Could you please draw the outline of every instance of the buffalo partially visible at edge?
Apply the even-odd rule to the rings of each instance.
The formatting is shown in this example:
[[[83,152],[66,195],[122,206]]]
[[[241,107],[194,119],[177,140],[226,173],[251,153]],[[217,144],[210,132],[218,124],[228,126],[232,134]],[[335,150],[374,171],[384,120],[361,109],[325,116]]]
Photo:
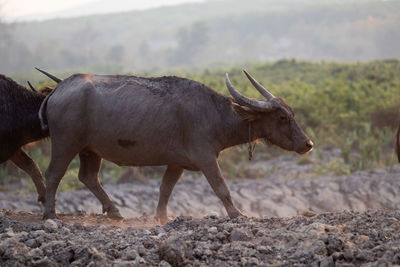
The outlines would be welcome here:
[[[50,87],[43,88],[38,92],[29,84],[33,90],[31,91],[20,85],[11,79],[3,75],[0,75],[0,163],[10,160],[17,166],[23,170],[31,177],[38,192],[38,201],[45,203],[45,187],[41,172],[37,165],[28,154],[24,151],[22,147],[27,144],[50,136],[47,130],[42,130],[38,115],[41,104],[45,98],[51,91]]]
[[[396,133],[395,149],[396,154],[397,154],[398,161],[400,164],[400,124],[399,126]]]

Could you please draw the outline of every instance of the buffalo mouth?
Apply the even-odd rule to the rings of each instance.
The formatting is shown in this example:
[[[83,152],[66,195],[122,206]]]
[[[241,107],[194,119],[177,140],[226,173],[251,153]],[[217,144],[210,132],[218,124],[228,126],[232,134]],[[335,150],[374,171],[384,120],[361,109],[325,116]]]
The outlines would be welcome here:
[[[298,154],[306,154],[312,151],[314,147],[314,145],[312,141],[310,140],[306,140],[304,144],[301,149],[295,150]]]
[[[313,148],[303,151],[296,151],[296,153],[303,155],[304,155],[312,151],[314,149]]]
[[[309,140],[307,140],[299,146],[296,146],[298,147],[292,145],[289,147],[286,146],[281,144],[277,144],[273,142],[267,138],[263,138],[262,140],[265,145],[270,146],[275,145],[285,150],[289,151],[293,151],[299,154],[303,155],[308,153],[312,151],[314,147],[314,145],[312,141],[308,139]]]

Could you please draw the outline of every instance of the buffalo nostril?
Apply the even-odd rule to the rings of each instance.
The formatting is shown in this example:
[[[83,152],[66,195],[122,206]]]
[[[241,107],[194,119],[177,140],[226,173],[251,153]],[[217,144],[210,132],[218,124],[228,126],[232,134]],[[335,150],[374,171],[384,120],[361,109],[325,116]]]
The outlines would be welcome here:
[[[309,139],[306,143],[306,146],[311,149],[312,147],[313,149],[313,145],[314,145],[312,141],[310,140]]]

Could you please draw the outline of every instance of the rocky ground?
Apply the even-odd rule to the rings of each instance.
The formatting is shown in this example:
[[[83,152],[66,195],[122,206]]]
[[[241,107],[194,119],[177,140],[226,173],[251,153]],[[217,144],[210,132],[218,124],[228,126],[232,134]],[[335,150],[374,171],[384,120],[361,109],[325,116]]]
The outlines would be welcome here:
[[[0,266],[53,266],[57,265],[72,266],[190,266],[255,266],[259,265],[278,266],[377,266],[400,265],[400,211],[343,212],[316,214],[307,211],[301,215],[289,218],[239,218],[231,220],[226,217],[212,215],[201,218],[178,217],[163,226],[158,226],[151,218],[144,216],[119,222],[113,227],[113,222],[100,215],[89,215],[78,213],[60,216],[60,220],[40,221],[40,214],[23,212],[0,211]]]
[[[162,227],[151,217],[157,204],[159,181],[153,180],[146,183],[134,183],[106,186],[105,189],[116,203],[126,220],[113,221],[100,214],[101,206],[92,194],[86,190],[57,193],[58,220],[41,221],[42,210],[34,195],[23,196],[12,193],[0,193],[0,266],[136,266],[140,265],[179,266],[185,265],[204,266],[251,266],[255,265],[294,266],[377,266],[400,265],[400,166],[384,170],[365,171],[343,176],[326,175],[316,178],[309,175],[312,165],[295,165],[291,156],[282,156],[261,165],[267,175],[260,179],[228,181],[234,201],[249,217],[230,220],[204,177],[194,177],[188,172],[175,188],[168,207],[172,220]],[[260,162],[256,162],[251,166],[256,172]]]

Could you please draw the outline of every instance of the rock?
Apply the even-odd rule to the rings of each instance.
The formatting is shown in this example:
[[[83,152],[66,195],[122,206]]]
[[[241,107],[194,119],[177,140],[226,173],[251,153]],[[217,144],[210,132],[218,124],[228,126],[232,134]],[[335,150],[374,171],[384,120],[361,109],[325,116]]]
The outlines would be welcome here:
[[[354,258],[354,256],[353,251],[347,250],[346,249],[343,253],[343,256],[346,261],[351,262]]]
[[[229,233],[225,231],[221,232],[219,232],[216,234],[216,238],[221,241],[222,241],[226,240],[228,235],[229,235]]]
[[[187,248],[185,243],[178,237],[172,237],[160,244],[158,251],[160,259],[163,260],[167,262],[173,266],[181,266],[185,264],[186,262],[186,255],[185,255]]]
[[[144,231],[143,229],[143,234],[146,235],[151,235],[151,231],[150,231],[146,229]]]
[[[14,237],[16,235],[13,230],[12,228],[7,228],[3,231],[5,232],[2,236],[2,238],[7,238]]]
[[[137,250],[140,256],[144,256],[147,255],[147,251],[145,247],[142,245],[140,246],[139,247],[138,245]]]
[[[78,246],[80,247],[75,248],[74,251],[74,258],[76,262],[75,264],[80,265],[84,264],[85,265],[90,265],[92,261],[94,265],[94,261],[99,265],[105,265],[108,261],[106,256],[104,253],[100,252],[94,247]]]
[[[131,262],[118,259],[114,261],[113,260],[112,266],[115,267],[132,267],[135,265]]]
[[[250,257],[247,261],[246,259],[244,265],[245,267],[252,266],[259,266],[259,260],[256,258],[251,257],[251,259]]]
[[[158,234],[157,237],[159,239],[163,238],[163,237],[167,236],[167,234],[162,232]]]
[[[51,231],[56,231],[54,230],[58,229],[58,225],[57,224],[54,220],[50,219],[47,219],[44,224],[45,229]]]
[[[41,229],[37,230],[33,232],[29,233],[29,235],[35,238],[39,237],[40,236],[45,236],[47,235],[45,231]]]
[[[71,233],[70,229],[69,229],[65,227],[61,227],[61,233],[64,235],[69,235]]]
[[[218,243],[214,243],[210,245],[210,250],[213,250],[218,251],[222,246],[222,245]]]
[[[41,249],[37,248],[33,249],[30,252],[31,255],[33,260],[36,261],[42,259],[43,259],[44,255],[43,256],[43,251]]]
[[[321,267],[334,267],[335,265],[334,261],[331,255],[330,257],[326,258],[322,260],[321,259],[320,266]]]
[[[206,217],[213,219],[215,219],[219,216],[218,212],[212,211],[208,213]]]
[[[264,254],[270,253],[272,251],[270,247],[262,246],[258,246],[257,249],[258,252]]]
[[[152,238],[147,238],[141,243],[143,243],[143,247],[146,249],[152,249],[150,248],[154,247],[154,242]]]
[[[229,239],[231,242],[236,241],[247,241],[251,240],[250,236],[243,230],[233,229],[229,237]]]
[[[340,261],[340,260],[344,259],[344,257],[343,253],[339,252],[334,252],[332,255],[333,260],[336,262],[336,261]]]
[[[368,262],[372,261],[373,258],[372,257],[367,251],[361,251],[356,254],[356,259],[359,261],[364,262]]]
[[[400,265],[400,252],[399,252],[393,256],[392,260],[392,264],[395,264]]]
[[[134,249],[128,249],[130,250],[126,250],[122,255],[122,258],[126,260],[135,260],[138,256],[139,258],[139,256],[138,252]]]
[[[310,210],[303,210],[299,212],[299,215],[306,217],[313,217],[317,215],[316,213]]]
[[[208,230],[208,232],[214,235],[216,235],[218,232],[217,227],[213,226],[214,227],[210,227]]]
[[[73,227],[75,230],[79,230],[77,231],[83,230],[84,227],[82,223],[78,222],[77,222],[75,223],[74,223]]]
[[[369,241],[370,239],[368,236],[364,235],[360,235],[355,238],[356,242],[363,243]]]
[[[68,247],[65,241],[61,240],[55,240],[57,241],[52,241],[44,244],[40,247],[43,252],[45,256],[46,255],[53,260],[54,260],[62,265],[67,265],[70,263],[74,256],[72,248]]]
[[[38,242],[34,239],[30,239],[25,242],[26,246],[30,247],[31,248],[35,248],[39,246]]]
[[[33,261],[32,264],[33,266],[42,267],[51,267],[59,265],[54,261],[53,261],[46,256],[45,258],[44,256],[44,258]]]
[[[146,264],[146,260],[143,258],[139,256],[140,257],[137,257],[134,261],[134,266],[137,266]]]
[[[5,216],[6,215],[0,214],[0,234],[5,232],[5,229],[9,228],[10,224],[10,220]]]
[[[171,266],[167,261],[163,260],[159,262],[158,266],[161,267],[171,267]]]
[[[340,239],[333,237],[329,237],[326,244],[326,247],[328,255],[330,255],[334,253],[335,252],[341,251],[343,248],[343,243]]]
[[[22,264],[23,265],[27,265],[27,264],[30,260],[31,256],[29,252],[29,248],[23,243],[19,242],[15,239],[11,238],[9,238],[2,241],[1,240],[0,247],[0,254],[2,261],[7,260],[10,266],[16,265],[17,266]]]

